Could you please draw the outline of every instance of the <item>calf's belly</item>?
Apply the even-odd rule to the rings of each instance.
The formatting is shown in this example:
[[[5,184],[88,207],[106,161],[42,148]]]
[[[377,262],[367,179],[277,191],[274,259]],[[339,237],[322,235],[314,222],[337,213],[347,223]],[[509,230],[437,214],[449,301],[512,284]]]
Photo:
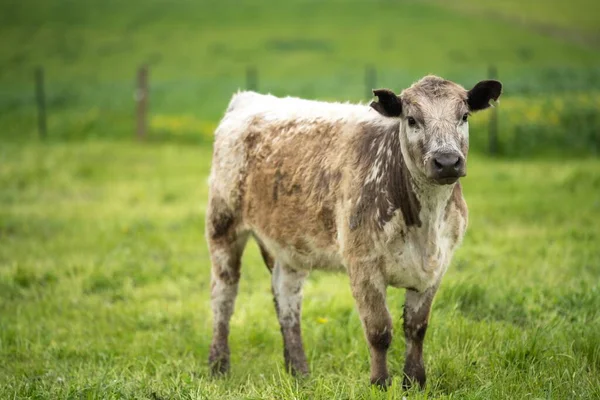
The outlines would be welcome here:
[[[315,269],[338,270],[344,270],[343,264],[336,245],[332,244],[324,246],[313,238],[300,234],[293,238],[275,238],[260,232],[260,229],[252,229],[254,234],[260,242],[275,260],[295,269],[308,270]]]
[[[243,223],[260,241],[273,258],[290,266],[307,269],[317,268],[338,269],[342,265],[337,242],[337,230],[334,207],[335,201],[332,197],[317,202],[307,191],[307,185],[303,179],[286,178],[292,173],[274,173],[266,167],[255,170],[248,182],[243,204]]]

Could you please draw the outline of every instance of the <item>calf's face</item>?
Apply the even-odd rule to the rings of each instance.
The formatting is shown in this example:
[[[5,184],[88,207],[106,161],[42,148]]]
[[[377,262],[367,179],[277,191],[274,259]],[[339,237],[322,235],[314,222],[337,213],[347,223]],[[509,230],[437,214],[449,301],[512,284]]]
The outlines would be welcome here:
[[[385,117],[395,117],[400,119],[399,132],[403,155],[410,172],[437,184],[452,184],[466,174],[466,162],[469,145],[468,120],[470,113],[490,107],[490,100],[497,100],[501,94],[502,86],[500,82],[492,80],[481,81],[468,91],[456,83],[433,76],[427,76],[403,91],[399,96],[387,89],[373,90],[379,101],[371,103],[372,107]]]

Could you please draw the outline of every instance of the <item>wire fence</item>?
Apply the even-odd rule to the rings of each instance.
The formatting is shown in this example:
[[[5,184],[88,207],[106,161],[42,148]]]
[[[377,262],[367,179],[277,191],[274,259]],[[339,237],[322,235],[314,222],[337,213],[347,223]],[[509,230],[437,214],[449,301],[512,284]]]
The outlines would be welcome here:
[[[5,87],[0,91],[0,136],[7,140],[82,140],[91,138],[189,141],[193,143],[211,141],[214,129],[233,93],[240,89],[256,90],[282,96],[294,96],[336,101],[367,101],[371,99],[371,89],[378,87],[405,88],[418,78],[401,71],[377,70],[372,64],[332,76],[306,79],[276,79],[261,75],[257,68],[249,66],[236,77],[191,78],[176,80],[152,80],[152,71],[143,65],[138,72],[134,71],[130,82],[56,82],[39,67],[33,74],[30,90],[23,90],[23,86]],[[490,112],[477,113],[472,119],[471,149],[478,152],[503,156],[568,155],[599,155],[600,149],[600,68],[552,68],[532,70],[507,71],[506,76],[497,68],[490,66],[487,71],[474,71],[445,76],[468,87],[481,79],[498,78],[503,82],[504,90],[500,105]]]

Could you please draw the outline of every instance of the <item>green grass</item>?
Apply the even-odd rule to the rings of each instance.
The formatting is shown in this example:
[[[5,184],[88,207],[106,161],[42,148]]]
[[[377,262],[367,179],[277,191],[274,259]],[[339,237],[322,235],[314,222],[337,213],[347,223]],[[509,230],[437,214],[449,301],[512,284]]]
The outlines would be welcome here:
[[[501,71],[528,67],[597,65],[600,55],[594,50],[548,37],[524,26],[518,26],[491,16],[472,16],[417,1],[394,2],[384,1],[303,1],[277,2],[261,0],[253,2],[180,0],[176,2],[161,0],[123,2],[90,0],[85,2],[24,0],[9,0],[3,3],[0,20],[2,48],[0,56],[3,66],[0,76],[1,82],[26,83],[30,81],[30,69],[39,63],[45,65],[51,77],[62,82],[102,81],[107,82],[129,82],[135,70],[142,61],[153,63],[153,78],[159,81],[197,77],[224,78],[242,77],[245,64],[255,64],[263,76],[285,80],[295,77],[313,78],[341,74],[351,74],[352,69],[371,63],[383,69],[401,70],[415,79],[427,72],[446,73],[482,69],[482,74],[490,63],[498,64]],[[572,26],[579,27],[581,16],[594,15],[594,2],[578,0],[570,13],[561,15],[568,17]],[[523,48],[531,54],[525,61],[522,57]]]
[[[564,155],[598,154],[600,125],[597,112],[600,77],[598,44],[598,2],[582,0],[568,2],[458,1],[451,5],[437,1],[197,1],[189,0],[77,1],[5,0],[0,5],[0,398],[294,399],[399,398],[600,398],[600,160],[591,158],[566,159]],[[232,327],[232,374],[216,381],[208,376],[207,359],[210,339],[209,284],[210,267],[203,233],[212,132],[232,93],[245,85],[245,68],[256,66],[260,91],[331,100],[367,100],[364,73],[368,63],[377,69],[377,85],[400,89],[427,73],[436,73],[468,85],[487,77],[488,65],[496,65],[505,89],[499,113],[502,154],[521,157],[520,161],[483,159],[489,113],[473,115],[471,139],[473,152],[464,186],[471,213],[469,231],[439,291],[425,348],[430,384],[425,392],[402,393],[398,384],[403,362],[402,291],[389,290],[396,334],[390,356],[394,385],[385,393],[368,386],[368,351],[345,276],[313,272],[306,286],[303,316],[304,337],[313,376],[297,382],[283,371],[281,340],[270,293],[268,273],[252,243],[244,257],[243,277]],[[146,144],[134,143],[134,73],[142,62],[151,65],[150,138]],[[39,64],[46,72],[49,138],[44,142],[37,139],[32,74]]]
[[[232,325],[232,372],[229,378],[213,380],[208,375],[207,360],[210,337],[209,284],[210,269],[203,231],[210,149],[204,146],[91,142],[41,145],[3,145],[0,149],[0,363],[0,398],[192,398],[197,399],[282,398],[400,398],[399,380],[386,394],[368,387],[368,352],[345,275],[313,272],[306,286],[303,319],[304,337],[313,376],[298,382],[283,372],[281,339],[272,304],[268,274],[253,244],[244,255],[242,284]],[[438,294],[425,347],[430,383],[426,392],[410,392],[411,398],[597,398],[600,394],[600,291],[597,278],[600,273],[600,161],[540,162],[502,161],[473,157],[463,186],[470,209],[470,227]],[[390,356],[392,372],[398,377],[402,369],[404,341],[401,334],[403,291],[388,290],[396,334]]]
[[[531,92],[600,89],[600,53],[595,48],[542,32],[536,28],[492,15],[464,12],[465,2],[458,8],[441,7],[433,2],[409,1],[257,1],[240,3],[232,1],[155,0],[126,2],[90,0],[85,2],[24,0],[7,0],[0,5],[0,138],[14,140],[31,140],[36,134],[33,88],[33,69],[40,64],[46,70],[50,135],[58,140],[85,138],[129,138],[132,130],[134,78],[137,67],[148,62],[151,72],[151,112],[157,114],[189,114],[214,123],[221,115],[232,93],[246,86],[245,72],[248,65],[257,68],[259,90],[276,94],[325,99],[363,101],[370,97],[365,84],[365,65],[372,65],[378,71],[375,85],[400,90],[425,74],[434,73],[456,80],[467,86],[487,77],[489,65],[495,65],[505,85],[505,97]],[[544,11],[538,18],[547,16],[549,23],[559,24],[551,16],[560,14],[560,26],[569,22],[571,28],[578,29],[583,19],[595,18],[595,1],[578,0],[568,13]],[[502,7],[517,15],[521,7],[512,2]],[[471,2],[471,6],[484,7],[489,3]],[[529,16],[536,7],[528,6]],[[550,8],[539,4],[537,10]]]
[[[577,33],[584,36],[588,34],[589,38],[588,46],[600,46],[600,3],[584,0],[574,0],[567,2],[559,0],[531,0],[526,2],[515,0],[496,1],[492,0],[480,0],[476,2],[468,0],[460,0],[449,2],[434,0],[437,4],[451,7],[458,10],[483,17],[501,17],[516,23],[521,23],[536,28],[541,26],[552,29],[558,34]],[[567,35],[565,39],[570,40],[573,36]]]

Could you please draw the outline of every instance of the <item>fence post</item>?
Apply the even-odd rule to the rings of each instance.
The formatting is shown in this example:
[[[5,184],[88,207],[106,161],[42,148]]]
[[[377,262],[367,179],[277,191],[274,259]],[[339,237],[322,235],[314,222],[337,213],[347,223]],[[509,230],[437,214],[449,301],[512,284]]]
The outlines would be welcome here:
[[[491,113],[489,121],[489,151],[491,155],[497,155],[499,147],[498,138],[498,112],[497,107],[492,107],[490,111]],[[488,72],[488,79],[497,79],[498,75],[497,69],[494,65],[490,65]]]
[[[376,69],[371,65],[367,65],[365,69],[365,82],[366,98],[370,100],[373,96],[373,94],[372,90],[377,88],[376,87],[376,82],[377,78],[376,73]]]
[[[143,65],[138,69],[137,76],[137,87],[135,95],[137,113],[137,118],[136,135],[138,140],[143,140],[146,138],[147,130],[147,119],[148,93],[148,65]]]
[[[44,88],[44,72],[42,67],[37,67],[35,70],[35,94],[37,107],[38,121],[38,131],[41,139],[45,139],[47,136],[46,109],[45,93]]]
[[[258,89],[258,76],[257,69],[253,66],[248,66],[246,70],[246,86],[247,90],[257,91]]]

